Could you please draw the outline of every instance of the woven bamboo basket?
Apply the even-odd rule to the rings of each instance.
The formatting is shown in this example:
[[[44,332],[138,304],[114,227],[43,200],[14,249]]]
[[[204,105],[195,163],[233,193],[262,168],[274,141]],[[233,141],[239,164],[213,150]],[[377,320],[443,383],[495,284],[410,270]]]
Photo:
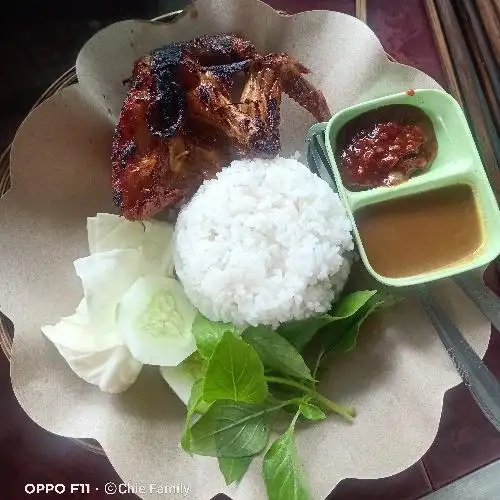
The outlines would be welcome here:
[[[60,90],[68,86],[78,82],[75,67],[72,67],[55,80],[51,86],[42,94],[32,107],[30,112],[44,101],[52,96]],[[9,327],[8,322],[0,313],[0,347],[6,358],[10,361],[11,356],[14,331]],[[0,197],[6,193],[10,186],[10,159],[11,145],[0,155]],[[94,440],[76,439],[71,439],[78,445],[96,454],[105,455],[101,447]],[[171,12],[152,19],[151,21],[167,23],[175,21],[181,15],[185,14],[189,8],[188,9]],[[366,14],[363,8],[363,3],[358,0],[356,12],[359,19],[366,21]],[[392,56],[388,55],[389,60],[396,62]],[[281,13],[287,14],[285,11]]]

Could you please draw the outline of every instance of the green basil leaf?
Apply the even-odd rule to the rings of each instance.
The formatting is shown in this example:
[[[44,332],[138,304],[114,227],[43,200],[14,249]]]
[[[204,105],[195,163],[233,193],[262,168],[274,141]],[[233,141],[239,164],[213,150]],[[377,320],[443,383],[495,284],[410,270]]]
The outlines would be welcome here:
[[[299,351],[302,351],[305,346],[309,343],[319,330],[333,321],[333,317],[326,314],[302,320],[294,320],[283,323],[277,330],[278,334],[288,341],[293,346]]]
[[[249,457],[231,458],[225,458],[219,457],[218,459],[219,467],[224,477],[225,481],[228,486],[235,482],[239,483],[247,471],[250,465],[253,457]]]
[[[193,323],[192,330],[199,353],[205,359],[210,359],[218,343],[226,331],[236,333],[236,329],[234,325],[230,323],[212,322],[198,312]]]
[[[297,401],[304,397],[304,391],[291,387],[279,384],[275,384],[269,383],[269,393],[266,402],[271,405],[282,405],[288,401],[293,399]],[[297,411],[298,405],[296,401],[289,404],[285,404],[280,410],[293,416]]]
[[[261,403],[267,398],[268,388],[264,375],[264,367],[255,350],[243,340],[230,332],[225,332],[216,347],[209,361],[205,376],[205,380],[203,392],[203,400],[209,403],[218,400],[230,400],[251,403]]]
[[[368,300],[352,319],[347,321],[339,337],[335,343],[327,348],[326,352],[333,350],[337,352],[349,352],[355,347],[360,329],[365,320],[380,308],[380,307],[385,305],[385,299],[376,295]]]
[[[366,319],[380,309],[390,307],[399,302],[390,295],[378,292],[369,299],[353,316],[337,322],[333,325],[324,329],[320,334],[321,358],[316,365],[320,367],[314,372],[315,377],[320,378],[324,370],[330,354],[334,352],[343,353],[351,351],[356,345],[360,329]]]
[[[287,374],[302,379],[313,380],[309,369],[297,349],[281,336],[270,328],[262,326],[257,327],[250,327],[245,330],[243,334],[243,339],[254,348],[263,363],[266,367],[272,368],[284,374]]]
[[[233,401],[221,401],[214,402],[207,412],[199,418],[191,428],[191,436],[190,449],[194,454],[226,458],[236,458],[252,456],[262,451],[267,445],[269,438],[269,417],[276,407],[269,407],[265,405],[257,404],[237,403]]]
[[[298,415],[297,413],[287,431],[274,442],[265,455],[263,463],[263,474],[269,500],[310,500],[310,495],[307,489],[299,464],[296,452],[293,434],[296,419]]]
[[[184,450],[189,453],[190,451],[190,444],[191,436],[190,427],[192,419],[195,413],[197,408],[202,401],[203,389],[203,379],[199,379],[192,385],[190,397],[188,401],[186,419],[185,428],[181,440],[181,444]]]
[[[311,420],[321,420],[326,419],[326,414],[318,407],[310,403],[306,402],[302,402],[299,406],[299,411],[306,419]]]
[[[329,314],[325,314],[302,320],[297,320],[286,322],[278,328],[277,332],[298,350],[302,351],[307,344],[313,339],[317,333],[328,327],[335,327],[335,323],[339,321],[353,316],[378,292],[374,290],[359,291],[343,295],[333,307]]]
[[[377,290],[368,290],[366,291],[357,291],[342,296],[334,305],[330,314],[337,320],[351,317],[357,313],[373,296],[377,294]]]

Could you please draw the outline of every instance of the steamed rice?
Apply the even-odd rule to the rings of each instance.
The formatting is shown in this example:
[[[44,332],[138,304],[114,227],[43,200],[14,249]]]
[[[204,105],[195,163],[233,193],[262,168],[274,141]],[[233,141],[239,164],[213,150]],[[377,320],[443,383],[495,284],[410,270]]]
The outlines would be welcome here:
[[[350,270],[349,252],[354,249],[350,222],[338,195],[332,191],[328,184],[309,171],[307,167],[294,159],[277,158],[273,160],[235,161],[214,179],[204,183],[190,202],[181,211],[176,224],[174,248],[176,272],[193,304],[204,316],[214,321],[232,322],[237,325],[273,325],[292,319],[302,319],[327,310],[343,288]]]

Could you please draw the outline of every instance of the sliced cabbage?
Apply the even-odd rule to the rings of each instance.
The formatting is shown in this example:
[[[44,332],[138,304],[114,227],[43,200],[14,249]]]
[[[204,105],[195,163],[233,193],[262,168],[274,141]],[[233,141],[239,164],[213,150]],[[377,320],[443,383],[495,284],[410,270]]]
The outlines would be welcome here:
[[[191,392],[192,387],[198,378],[202,377],[202,360],[195,354],[189,357],[177,366],[164,366],[160,367],[160,374],[182,402],[187,406]]]
[[[146,221],[144,224],[146,228],[144,238],[143,252],[145,263],[144,274],[161,275],[172,277],[174,272],[173,242],[174,228],[171,224],[165,222],[155,221]]]
[[[82,299],[74,314],[68,317],[63,317],[56,325],[46,325],[41,328],[45,336],[53,343],[68,349],[82,353],[92,353],[98,351],[103,351],[119,345],[124,345],[124,342],[118,334],[115,328],[107,329],[100,327],[91,325],[87,313],[86,299]]]
[[[140,275],[140,269],[141,255],[139,251],[134,249],[127,249],[96,253],[84,258],[77,259],[74,263],[75,270],[82,283],[90,324],[97,328],[112,329],[115,322],[116,308],[123,295],[137,279]]]
[[[87,229],[89,244],[89,250],[91,254],[98,251],[98,241],[114,230],[121,222],[121,217],[115,214],[99,213],[94,217],[87,218]]]
[[[123,392],[134,383],[142,368],[142,358],[153,364],[178,364],[195,351],[195,344],[191,331],[195,311],[185,296],[179,283],[165,276],[173,276],[173,227],[169,223],[157,221],[134,222],[113,214],[98,213],[95,217],[88,217],[87,222],[88,241],[90,256],[74,261],[75,270],[82,283],[84,297],[72,316],[64,317],[56,324],[43,326],[41,331],[56,347],[73,371],[81,378],[107,392]],[[146,291],[133,284],[142,283],[139,278],[153,275],[166,277],[160,288],[154,285],[157,281],[147,281]],[[117,308],[123,298],[125,307],[121,308],[121,328],[128,333],[125,339],[117,325]],[[155,338],[154,326],[161,323],[170,325]],[[147,300],[149,292],[158,292],[161,288],[162,293],[151,296],[152,302]],[[153,355],[145,355],[148,351],[148,344],[153,346]],[[139,357],[133,355],[126,342],[134,348]],[[132,323],[141,328],[133,330]],[[142,298],[136,304],[137,294]],[[171,313],[165,317],[167,308]],[[155,310],[157,319],[153,319]]]
[[[107,330],[100,329],[92,326],[87,315],[86,302],[84,298],[72,316],[62,318],[56,325],[48,325],[41,328],[42,332],[56,347],[75,374],[87,382],[97,386],[103,391],[113,393],[124,392],[135,382],[142,368],[142,364],[134,359],[115,329]]]
[[[136,249],[140,250],[143,258],[141,262],[142,274],[146,274],[172,276],[174,267],[173,258],[173,235],[174,229],[172,225],[166,222],[158,221],[130,221],[122,217],[110,214],[97,214],[97,216],[87,220],[89,247],[93,253],[122,249]]]
[[[96,227],[97,218],[95,217],[90,217],[88,218],[87,219],[87,229],[88,243],[89,251],[92,255],[96,250],[96,244],[97,240]]]
[[[196,313],[195,309],[186,297],[183,287],[179,282],[173,279],[164,277],[145,276],[140,278],[134,283],[123,297],[118,307],[117,314],[117,327],[119,333],[135,358],[145,364],[161,366],[176,366],[193,353],[197,349],[192,331],[192,326]]]
[[[105,252],[110,250],[123,249],[140,249],[144,243],[145,229],[145,225],[140,222],[123,219],[118,221],[118,224],[108,232],[106,228],[100,228],[99,223],[98,222],[96,249],[97,252]],[[108,224],[105,220],[104,225]]]
[[[126,391],[130,386],[134,384],[142,368],[142,364],[133,358],[126,346],[122,345],[118,345],[112,348],[101,351],[91,352],[81,352],[56,344],[57,349],[64,358],[74,373],[87,382],[99,387],[101,391],[111,393],[118,393]]]

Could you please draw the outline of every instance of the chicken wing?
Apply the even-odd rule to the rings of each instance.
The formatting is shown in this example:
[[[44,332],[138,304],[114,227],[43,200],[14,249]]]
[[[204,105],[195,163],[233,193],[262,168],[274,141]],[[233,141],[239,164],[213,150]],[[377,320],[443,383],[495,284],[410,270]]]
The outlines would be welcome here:
[[[188,200],[205,179],[212,177],[234,158],[273,157],[280,152],[279,130],[281,95],[283,91],[306,109],[317,119],[323,121],[330,115],[324,96],[303,77],[308,70],[286,54],[259,55],[249,41],[234,35],[202,36],[189,42],[167,45],[138,60],[134,66],[130,89],[124,101],[113,142],[112,155],[112,176],[113,198],[123,216],[131,220],[148,219],[167,207],[177,206]],[[241,73],[245,75],[246,81],[240,99],[232,99],[234,76]]]

